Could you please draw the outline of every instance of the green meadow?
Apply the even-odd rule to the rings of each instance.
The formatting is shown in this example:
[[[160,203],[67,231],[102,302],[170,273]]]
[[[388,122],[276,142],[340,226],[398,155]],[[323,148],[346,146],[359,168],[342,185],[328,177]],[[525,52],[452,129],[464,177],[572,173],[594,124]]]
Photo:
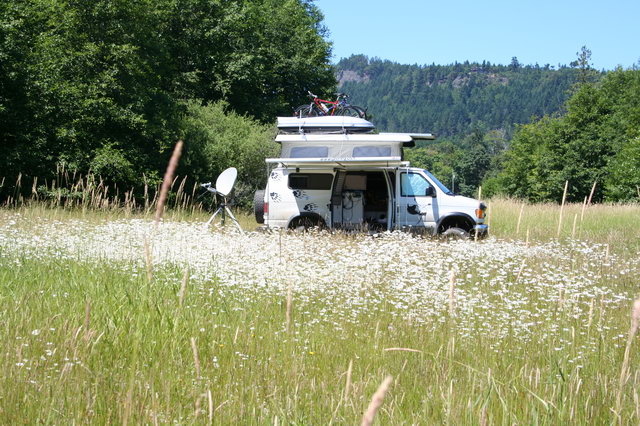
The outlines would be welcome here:
[[[156,228],[151,215],[120,209],[51,208],[38,204],[0,210],[0,422],[6,424],[35,423],[351,424],[360,422],[374,394],[386,377],[392,378],[375,418],[377,424],[639,424],[640,359],[631,314],[640,283],[640,205],[567,205],[562,207],[499,199],[489,201],[490,236],[484,241],[442,241],[399,233],[368,235],[331,233],[252,232],[257,225],[247,214],[239,217],[245,233],[215,226],[205,230],[206,212],[169,210]]]

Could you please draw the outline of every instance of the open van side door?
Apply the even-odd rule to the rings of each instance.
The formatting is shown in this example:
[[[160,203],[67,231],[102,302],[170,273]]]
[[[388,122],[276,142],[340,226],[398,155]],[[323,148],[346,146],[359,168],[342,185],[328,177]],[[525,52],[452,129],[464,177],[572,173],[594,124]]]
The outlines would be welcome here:
[[[436,190],[423,174],[414,169],[406,168],[398,168],[396,172],[395,181],[396,186],[395,195],[395,221],[396,229],[400,229],[408,227],[433,229],[435,228],[434,205],[436,194]]]
[[[334,169],[335,172],[330,201],[331,221],[331,227],[333,227],[341,225],[343,220],[342,215],[342,194],[345,180],[346,176],[346,169]]]

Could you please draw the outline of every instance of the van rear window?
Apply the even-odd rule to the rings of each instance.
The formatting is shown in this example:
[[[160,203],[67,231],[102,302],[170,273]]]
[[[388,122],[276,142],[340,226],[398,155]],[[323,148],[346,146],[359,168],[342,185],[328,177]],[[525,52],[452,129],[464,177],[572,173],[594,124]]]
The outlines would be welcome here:
[[[328,190],[332,188],[333,174],[318,174],[312,173],[308,174],[298,173],[289,174],[289,187],[292,189],[324,190]]]

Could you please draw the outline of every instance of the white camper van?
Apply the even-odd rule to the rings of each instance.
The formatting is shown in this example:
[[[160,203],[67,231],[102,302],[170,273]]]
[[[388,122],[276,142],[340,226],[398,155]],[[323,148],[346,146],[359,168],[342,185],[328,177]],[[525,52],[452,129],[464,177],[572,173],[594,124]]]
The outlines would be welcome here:
[[[255,219],[266,228],[307,228],[316,226],[336,229],[391,230],[400,229],[459,237],[472,235],[485,236],[488,227],[484,223],[486,206],[480,201],[454,194],[428,171],[410,166],[403,158],[403,148],[414,146],[417,139],[435,139],[432,134],[376,133],[373,124],[361,118],[329,116],[308,118],[282,117],[278,119],[279,133],[274,141],[281,144],[281,157],[266,159],[269,175],[265,191],[255,192]]]

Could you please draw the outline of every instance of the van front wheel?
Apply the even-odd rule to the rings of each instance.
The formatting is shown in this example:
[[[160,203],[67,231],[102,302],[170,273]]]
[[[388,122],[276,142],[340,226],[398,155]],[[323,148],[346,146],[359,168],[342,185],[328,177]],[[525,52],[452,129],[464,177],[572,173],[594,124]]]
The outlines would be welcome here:
[[[469,238],[470,233],[461,228],[455,227],[451,227],[447,229],[442,233],[442,237],[448,240],[466,239]]]

